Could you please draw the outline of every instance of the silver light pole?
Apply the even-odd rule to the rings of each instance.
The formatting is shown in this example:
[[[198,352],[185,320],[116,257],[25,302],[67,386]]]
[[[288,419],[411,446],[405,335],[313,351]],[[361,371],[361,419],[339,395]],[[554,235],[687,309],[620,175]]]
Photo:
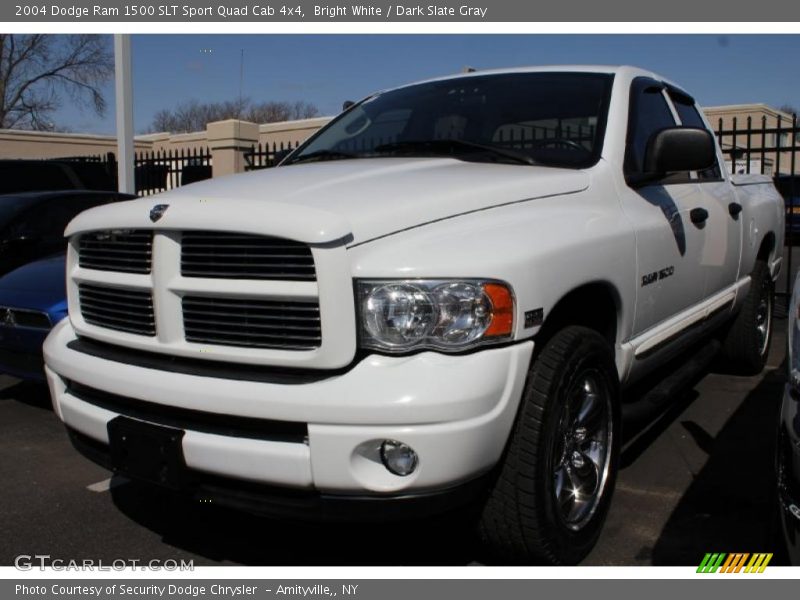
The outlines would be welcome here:
[[[114,34],[115,63],[116,120],[118,173],[118,192],[135,194],[134,172],[134,145],[131,46],[130,35],[124,34]]]

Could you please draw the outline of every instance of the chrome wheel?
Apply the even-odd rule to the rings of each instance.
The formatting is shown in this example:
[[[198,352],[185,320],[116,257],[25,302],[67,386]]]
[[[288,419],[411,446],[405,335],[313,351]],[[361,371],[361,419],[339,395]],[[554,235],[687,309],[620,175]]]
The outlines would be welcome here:
[[[590,520],[598,506],[605,490],[610,465],[613,422],[611,401],[611,395],[600,371],[593,369],[580,373],[568,391],[555,440],[556,446],[554,456],[553,489],[558,513],[564,525],[576,531],[584,527]]]
[[[768,278],[762,288],[761,293],[756,311],[755,320],[756,330],[759,352],[759,356],[763,356],[767,351],[769,344],[769,339],[771,326],[772,310],[772,295]]]
[[[552,333],[540,343],[539,353],[532,362],[515,424],[482,512],[479,532],[484,543],[504,561],[566,565],[579,563],[589,553],[600,535],[612,498],[620,450],[619,434],[620,413],[618,379],[612,344],[596,331],[580,326],[568,326]]]
[[[758,260],[750,274],[751,280],[750,287],[741,307],[724,332],[721,351],[718,363],[725,372],[740,375],[756,375],[764,369],[769,353],[772,336],[772,326],[774,301],[772,280],[770,271],[765,261]]]

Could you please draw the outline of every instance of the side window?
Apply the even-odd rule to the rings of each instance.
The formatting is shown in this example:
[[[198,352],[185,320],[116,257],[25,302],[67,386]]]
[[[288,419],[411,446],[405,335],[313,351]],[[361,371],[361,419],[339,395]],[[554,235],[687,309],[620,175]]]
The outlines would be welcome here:
[[[676,98],[675,95],[671,96],[677,112],[683,126],[705,128],[705,125],[702,119],[694,105],[679,97]]]
[[[670,96],[683,126],[691,127],[706,128],[706,125],[703,120],[692,99],[671,91]],[[717,180],[721,178],[721,170],[718,163],[711,167],[697,173],[700,180]]]
[[[675,120],[663,94],[663,87],[656,82],[645,79],[637,79],[634,83],[632,88],[625,163],[625,175],[643,173],[644,157],[647,143],[653,133],[661,129],[676,126]]]

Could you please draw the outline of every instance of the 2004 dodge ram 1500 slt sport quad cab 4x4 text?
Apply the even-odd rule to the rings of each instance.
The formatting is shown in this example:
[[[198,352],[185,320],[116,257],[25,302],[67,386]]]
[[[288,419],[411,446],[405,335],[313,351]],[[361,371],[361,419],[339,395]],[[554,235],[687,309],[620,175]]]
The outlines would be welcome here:
[[[131,477],[279,516],[366,518],[367,512],[405,515],[480,503],[480,538],[500,560],[575,563],[595,544],[609,507],[620,451],[621,391],[706,336],[718,335],[724,360],[741,372],[760,372],[769,349],[773,282],[779,271],[783,244],[783,201],[765,176],[728,175],[720,149],[692,96],[651,72],[629,67],[550,67],[479,72],[418,83],[375,94],[347,109],[273,169],[211,180],[148,198],[88,210],[68,225],[68,315],[45,341],[46,373],[57,413],[84,454]]]

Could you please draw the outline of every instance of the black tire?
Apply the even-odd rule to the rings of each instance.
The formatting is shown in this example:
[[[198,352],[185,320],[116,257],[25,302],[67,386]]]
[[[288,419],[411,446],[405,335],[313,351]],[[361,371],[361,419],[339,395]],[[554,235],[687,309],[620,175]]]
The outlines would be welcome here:
[[[618,378],[611,347],[601,335],[588,328],[571,326],[559,331],[549,339],[534,360],[528,376],[519,412],[495,480],[483,509],[479,525],[479,535],[493,557],[506,563],[576,564],[585,557],[597,541],[609,507],[618,468],[620,429]],[[589,397],[587,384],[591,380],[602,398],[599,405],[609,413],[597,419],[607,421],[607,434],[600,432],[596,437],[607,444],[603,473],[588,460],[581,469],[573,460],[565,467],[564,456],[573,456],[577,444],[594,442],[593,436],[583,442],[575,442],[577,429],[573,429],[572,447],[566,441],[563,426],[571,421],[568,406],[583,408]],[[557,480],[566,481],[568,467],[575,469],[569,476],[586,472],[587,464],[600,477],[598,498],[590,512],[585,515],[585,521],[570,523],[560,503],[556,500]]]
[[[745,375],[756,375],[762,371],[767,361],[772,337],[772,317],[774,301],[772,280],[766,263],[758,260],[751,275],[751,285],[743,305],[726,332],[722,344],[720,355],[720,366],[727,372]],[[759,327],[765,318],[765,331],[760,331]]]

